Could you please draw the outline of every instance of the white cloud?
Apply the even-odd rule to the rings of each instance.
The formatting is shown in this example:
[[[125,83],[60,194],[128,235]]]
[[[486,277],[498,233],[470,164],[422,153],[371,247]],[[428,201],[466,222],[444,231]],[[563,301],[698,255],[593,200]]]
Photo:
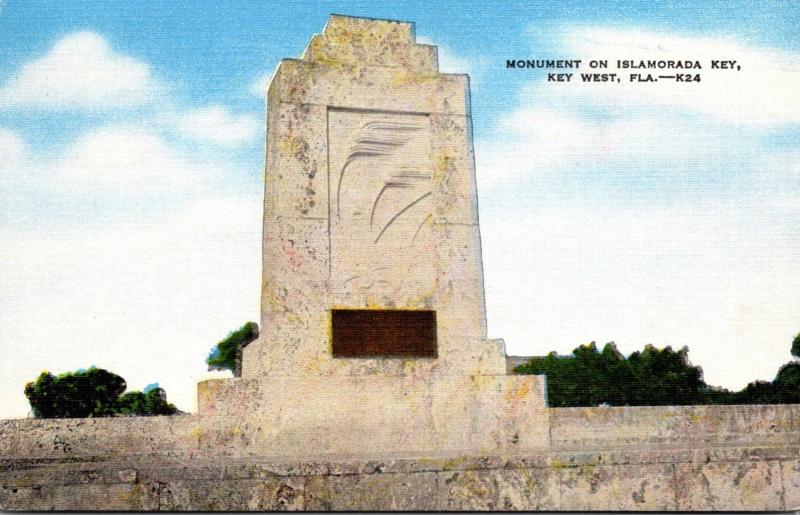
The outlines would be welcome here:
[[[267,89],[270,80],[274,72],[269,72],[262,75],[256,80],[251,84],[248,90],[251,94],[262,98],[266,97]]]
[[[260,136],[261,130],[261,125],[256,117],[248,114],[235,115],[223,106],[214,105],[190,111],[184,114],[179,121],[179,131],[186,136],[201,141],[205,141],[226,146],[236,146],[252,142]]]
[[[702,66],[700,83],[674,83],[642,84],[628,82],[628,73],[647,73],[647,70],[627,70],[621,84],[575,83],[565,88],[563,84],[551,84],[542,87],[558,87],[578,94],[589,95],[597,102],[630,101],[659,106],[683,107],[727,122],[771,125],[800,122],[800,55],[772,49],[750,46],[729,38],[709,37],[690,37],[638,30],[622,30],[599,27],[574,27],[565,30],[561,47],[564,54],[583,59],[582,66],[588,67],[589,59],[608,59],[610,67],[614,68],[616,60],[699,60]],[[710,60],[736,60],[741,67],[740,71],[710,69]]]
[[[173,144],[156,130],[135,125],[110,125],[87,132],[58,155],[26,150],[21,139],[8,130],[0,129],[0,157],[17,156],[18,166],[4,176],[0,190],[0,328],[0,348],[15,359],[0,363],[0,418],[23,417],[30,411],[21,388],[44,369],[59,372],[95,365],[120,373],[134,390],[156,381],[167,390],[170,400],[186,411],[195,409],[196,383],[208,375],[203,361],[213,344],[247,320],[258,320],[261,216],[260,190],[244,191],[247,181],[240,162],[194,154]]]
[[[8,168],[10,173],[5,173],[0,190],[0,221],[0,229],[17,225],[54,226],[71,230],[80,227],[87,228],[122,220],[141,219],[155,219],[166,216],[189,200],[211,194],[232,196],[258,194],[257,173],[251,173],[249,161],[202,149],[184,148],[155,129],[134,125],[108,125],[91,131],[79,137],[60,153],[30,151]]]
[[[202,191],[205,185],[207,190],[218,191],[218,186],[238,165],[225,159],[196,157],[186,150],[167,141],[157,132],[137,125],[109,125],[89,132],[78,138],[63,155],[54,160],[55,164],[47,168],[55,173],[48,179],[62,181],[58,183],[46,183],[41,186],[54,190],[61,186],[80,189],[85,194],[108,192],[118,195],[133,196],[184,194],[189,191]],[[42,167],[41,163],[31,163],[31,166]]]
[[[134,190],[140,188],[151,190],[167,187],[178,187],[191,177],[193,166],[170,147],[156,134],[148,130],[133,126],[108,126],[90,132],[79,138],[59,161],[55,168],[60,178],[71,183],[94,189]]]
[[[148,64],[126,55],[114,52],[102,36],[93,32],[85,31],[69,34],[54,45],[47,55],[23,65],[0,90],[0,106],[20,106],[62,110],[79,108],[102,109],[124,107],[145,103],[152,100],[162,89],[152,74]]]
[[[488,136],[476,142],[479,187],[481,191],[499,188],[514,188],[523,183],[549,178],[555,181],[573,180],[583,174],[593,174],[599,180],[598,168],[612,169],[618,178],[636,172],[639,180],[649,179],[654,186],[682,179],[689,182],[698,180],[703,169],[708,172],[719,167],[721,158],[733,160],[736,156],[729,145],[741,135],[718,125],[670,112],[653,113],[619,112],[614,115],[597,117],[581,115],[580,109],[588,104],[582,100],[538,95],[536,103],[531,102],[501,116]]]
[[[29,409],[21,388],[45,369],[56,373],[94,365],[122,374],[132,390],[157,381],[166,389],[170,400],[183,410],[195,410],[196,382],[209,375],[203,360],[216,342],[248,320],[259,321],[261,200],[208,196],[191,201],[169,217],[157,221],[69,231],[42,230],[34,231],[5,230],[0,255],[0,310],[1,344],[5,355],[14,357],[0,362],[0,418],[24,417]]]
[[[9,168],[20,161],[26,155],[27,151],[26,145],[22,139],[10,130],[0,127],[0,169]]]
[[[678,348],[688,344],[692,362],[703,367],[707,383],[739,389],[754,379],[772,380],[779,367],[790,359],[789,350],[793,336],[800,330],[800,312],[796,300],[800,279],[796,271],[800,236],[790,226],[779,230],[761,215],[754,215],[752,206],[738,205],[712,211],[701,208],[676,208],[617,211],[549,210],[543,213],[511,214],[494,213],[481,216],[488,315],[490,336],[506,338],[508,354],[545,354],[553,350],[566,354],[582,343],[615,341],[626,354],[650,344]]]
[[[29,409],[21,387],[44,369],[60,372],[94,364],[122,374],[136,390],[156,381],[167,389],[170,400],[186,411],[194,408],[197,381],[209,375],[203,361],[213,344],[246,320],[259,320],[261,204],[258,189],[245,191],[251,180],[243,162],[214,150],[195,150],[174,139],[175,134],[232,147],[259,137],[260,123],[251,115],[236,115],[220,105],[183,113],[153,104],[137,116],[89,130],[57,152],[29,147],[13,131],[0,127],[0,170],[5,171],[0,191],[0,347],[15,358],[0,365],[0,417],[25,416]],[[103,109],[168,99],[145,63],[114,52],[100,35],[84,32],[65,37],[44,57],[23,66],[0,90],[0,105],[59,109]]]

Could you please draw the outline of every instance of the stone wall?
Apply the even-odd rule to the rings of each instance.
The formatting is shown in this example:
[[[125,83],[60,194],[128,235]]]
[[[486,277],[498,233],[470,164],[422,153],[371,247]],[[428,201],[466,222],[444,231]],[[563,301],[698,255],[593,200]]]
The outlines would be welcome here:
[[[49,510],[127,510],[150,509],[175,510],[251,510],[255,509],[358,510],[402,509],[407,510],[514,510],[782,510],[800,508],[800,454],[796,445],[769,448],[755,447],[729,447],[676,450],[627,450],[584,452],[545,452],[514,457],[492,456],[407,458],[339,459],[293,461],[217,459],[158,460],[141,458],[112,461],[62,461],[15,467],[4,457],[0,498],[1,509]]]
[[[17,419],[0,421],[0,456],[7,460],[27,460],[32,463],[58,461],[111,460],[132,456],[155,456],[159,458],[174,458],[190,455],[196,444],[191,436],[196,433],[197,417],[190,415],[170,416],[92,418],[78,419]]]
[[[719,405],[711,406],[610,407],[568,408],[551,409],[551,447],[559,449],[599,449],[617,446],[668,445],[676,446],[731,445],[750,444],[769,445],[800,444],[800,405],[743,405],[739,406]]]
[[[209,445],[203,423],[197,416],[48,420],[23,419],[0,422],[0,506],[4,509],[167,509],[171,510],[320,509],[422,509],[695,510],[779,510],[800,508],[800,405],[781,406],[726,406],[547,409],[551,424],[549,448],[502,455],[431,453],[409,456],[380,454],[283,458],[253,455],[238,458]]]

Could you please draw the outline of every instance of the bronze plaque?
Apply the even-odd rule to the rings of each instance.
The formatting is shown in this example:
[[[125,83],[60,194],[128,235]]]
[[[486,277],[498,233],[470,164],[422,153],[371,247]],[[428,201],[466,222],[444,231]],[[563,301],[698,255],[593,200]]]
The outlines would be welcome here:
[[[332,313],[333,357],[436,357],[437,349],[436,312],[429,310],[364,310],[334,309]]]

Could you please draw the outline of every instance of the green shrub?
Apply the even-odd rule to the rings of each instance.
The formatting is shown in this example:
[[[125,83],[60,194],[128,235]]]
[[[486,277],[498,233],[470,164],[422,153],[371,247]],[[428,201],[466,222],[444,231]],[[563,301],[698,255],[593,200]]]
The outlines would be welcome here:
[[[570,356],[560,356],[553,352],[544,357],[535,357],[516,368],[515,372],[523,374],[547,374],[548,404],[553,407],[592,406],[603,404],[619,406],[628,405],[654,405],[691,404],[699,396],[704,385],[701,370],[688,363],[688,349],[684,348],[677,352],[668,347],[660,350],[648,344],[643,351],[634,353],[626,359],[617,349],[613,342],[605,345],[601,353],[597,350],[596,343],[577,347]]]
[[[258,325],[253,322],[247,322],[240,328],[233,332],[229,333],[227,337],[219,342],[210,352],[206,360],[209,370],[230,370],[237,376],[239,371],[240,349],[256,339],[258,335]]]
[[[112,416],[115,412],[116,401],[126,388],[126,383],[123,378],[106,370],[93,368],[66,373],[56,376],[48,372],[43,372],[35,382],[28,383],[25,388],[25,394],[29,401],[35,416],[43,418],[78,418]]]
[[[701,368],[690,365],[687,346],[676,352],[670,347],[659,349],[649,345],[625,358],[612,343],[606,344],[601,353],[593,342],[575,349],[571,355],[561,356],[553,352],[546,356],[533,358],[515,368],[515,372],[522,374],[546,374],[548,405],[554,407],[596,406],[602,404],[617,406],[722,404],[763,404],[800,403],[800,362],[787,363],[781,368],[773,381],[755,381],[736,393],[704,383]],[[800,347],[800,334],[793,342],[792,353],[798,354],[796,347]]]
[[[177,412],[177,408],[173,404],[166,402],[166,392],[161,388],[155,388],[147,389],[143,392],[136,391],[128,392],[121,396],[118,401],[118,406],[117,413],[127,415],[171,415]]]
[[[121,414],[154,415],[167,415],[176,413],[177,409],[174,405],[166,403],[164,390],[156,388],[144,394],[140,392],[130,392],[122,395],[126,388],[126,381],[118,375],[103,369],[92,367],[88,369],[56,375],[44,371],[35,381],[26,384],[24,391],[30,403],[34,416],[38,418],[72,418],[105,417]],[[143,398],[143,402],[138,402],[139,395]]]

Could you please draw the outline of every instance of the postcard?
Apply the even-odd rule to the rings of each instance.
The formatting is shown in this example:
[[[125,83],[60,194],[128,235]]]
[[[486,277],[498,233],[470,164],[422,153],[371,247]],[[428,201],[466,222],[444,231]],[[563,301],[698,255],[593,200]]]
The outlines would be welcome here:
[[[0,349],[0,506],[7,510],[371,511],[534,510],[774,511],[800,509],[800,41],[795,3],[556,1],[526,2],[198,2],[70,2],[0,0]]]

